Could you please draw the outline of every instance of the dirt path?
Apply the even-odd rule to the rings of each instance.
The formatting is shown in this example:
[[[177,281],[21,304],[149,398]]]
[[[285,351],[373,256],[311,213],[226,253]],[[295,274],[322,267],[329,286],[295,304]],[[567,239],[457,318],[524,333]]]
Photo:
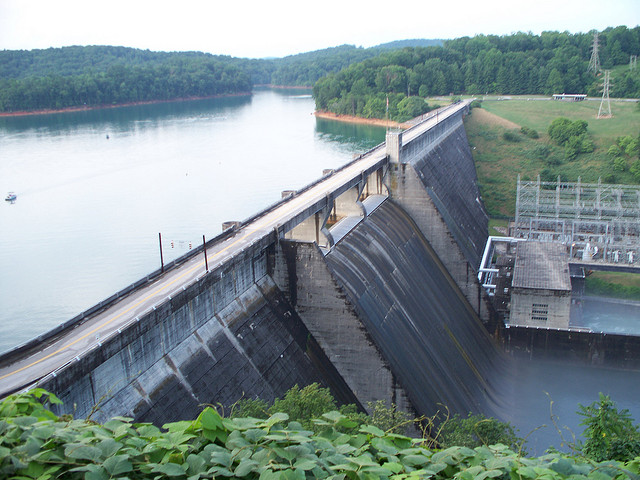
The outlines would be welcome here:
[[[408,128],[410,125],[383,119],[370,119],[348,115],[342,115],[324,111],[317,111],[313,114],[319,118],[331,119],[351,123],[355,123],[387,127],[387,126],[392,127]]]
[[[472,114],[476,119],[482,123],[501,126],[510,129],[519,129],[521,126],[515,123],[501,117],[488,111],[483,108],[476,108],[472,110]]]

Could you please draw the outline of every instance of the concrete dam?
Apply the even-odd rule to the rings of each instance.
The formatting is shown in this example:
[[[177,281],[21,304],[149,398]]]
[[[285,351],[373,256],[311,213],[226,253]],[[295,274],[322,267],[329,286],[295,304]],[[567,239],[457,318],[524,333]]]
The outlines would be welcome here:
[[[452,413],[480,412],[500,417],[499,382],[505,368],[501,352],[486,330],[490,313],[476,275],[487,234],[488,219],[479,195],[473,162],[462,121],[469,103],[462,102],[446,107],[405,132],[389,132],[385,143],[297,192],[289,192],[283,200],[228,230],[198,249],[48,333],[0,356],[0,396],[34,386],[46,388],[64,400],[58,412],[104,420],[118,414],[158,424],[196,416],[204,403],[228,407],[241,398],[275,399],[293,386],[317,382],[330,389],[339,403],[353,403],[366,410],[368,402],[381,400],[417,415],[431,415],[445,404]]]

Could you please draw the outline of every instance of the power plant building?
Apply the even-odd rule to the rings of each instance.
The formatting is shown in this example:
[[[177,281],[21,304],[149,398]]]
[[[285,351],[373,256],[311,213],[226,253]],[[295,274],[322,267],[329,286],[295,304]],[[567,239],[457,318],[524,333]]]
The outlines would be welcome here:
[[[563,329],[569,329],[571,302],[571,285],[567,253],[565,246],[559,243],[530,241],[522,241],[517,243],[511,295],[511,304],[509,324],[515,326],[539,327]]]

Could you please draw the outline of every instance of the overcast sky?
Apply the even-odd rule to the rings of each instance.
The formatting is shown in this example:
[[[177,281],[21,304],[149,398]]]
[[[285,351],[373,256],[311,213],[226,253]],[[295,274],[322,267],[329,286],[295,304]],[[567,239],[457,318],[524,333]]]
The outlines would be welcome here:
[[[345,44],[367,47],[395,40],[419,38],[453,38],[478,34],[507,34],[518,31],[538,33],[545,30],[581,32],[621,25],[632,27],[640,24],[640,0],[407,0],[403,1],[355,0],[171,0],[0,0],[0,49],[29,49],[79,45],[114,45],[164,51],[182,51],[191,50],[249,58],[278,57]]]

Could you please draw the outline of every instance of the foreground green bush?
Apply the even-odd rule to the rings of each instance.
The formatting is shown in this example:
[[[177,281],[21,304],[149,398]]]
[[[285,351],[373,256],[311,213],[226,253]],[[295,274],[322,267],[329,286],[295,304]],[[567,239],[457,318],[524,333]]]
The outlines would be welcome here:
[[[430,451],[422,446],[422,440],[385,432],[373,426],[362,426],[353,436],[340,433],[339,428],[350,426],[350,420],[338,412],[327,413],[314,422],[322,431],[317,435],[295,422],[288,422],[287,414],[277,413],[266,419],[242,418],[222,418],[212,407],[206,407],[196,420],[171,423],[161,429],[146,423],[133,424],[130,419],[117,417],[101,425],[91,421],[57,417],[38,401],[57,402],[55,397],[41,390],[36,390],[31,393],[11,396],[0,403],[0,478],[30,479],[34,478],[49,479],[53,478],[99,480],[113,478],[166,478],[195,480],[205,478],[290,479],[320,478],[337,479],[439,479],[479,480],[498,478],[509,480],[541,479],[552,480],[568,479],[577,480],[637,479],[640,471],[640,457],[629,463],[613,462],[599,463],[573,459],[557,453],[527,460],[502,445],[475,448],[453,447],[439,451]]]

